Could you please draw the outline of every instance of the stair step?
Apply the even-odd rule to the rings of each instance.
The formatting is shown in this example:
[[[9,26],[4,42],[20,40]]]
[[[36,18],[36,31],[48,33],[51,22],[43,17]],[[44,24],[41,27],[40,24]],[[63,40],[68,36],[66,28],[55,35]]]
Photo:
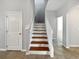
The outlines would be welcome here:
[[[47,41],[47,39],[32,39],[32,41]]]
[[[39,37],[37,36],[42,37],[46,37],[47,35],[42,34],[44,35],[38,34],[32,34],[32,36]]]
[[[38,25],[40,24],[34,24],[34,26],[44,26],[45,28],[45,25],[43,24]]]
[[[34,26],[45,26],[45,24],[34,24]]]
[[[36,24],[46,24],[44,23],[33,23]]]
[[[46,25],[34,25],[34,27],[46,27]]]
[[[32,41],[31,44],[48,44],[48,42],[46,41]]]
[[[34,28],[47,28],[44,26],[34,26]]]
[[[49,55],[49,51],[29,51],[30,54],[39,55]]]
[[[34,37],[31,38],[35,39],[34,38],[38,39],[36,38],[41,39],[47,39],[46,35],[45,37],[40,36],[42,37],[37,36],[39,37],[32,36]]]
[[[47,29],[44,27],[35,27],[32,29]]]
[[[35,26],[32,28],[47,28],[44,26]]]
[[[38,29],[32,31],[46,31],[46,29],[39,29],[37,30]]]
[[[33,33],[46,33],[46,31],[33,31]]]
[[[34,23],[34,25],[45,25],[45,23]]]
[[[40,35],[48,35],[45,33],[33,33],[31,34]]]
[[[47,30],[44,28],[35,28],[32,30]]]
[[[30,50],[33,51],[49,51],[49,48],[47,47],[30,47]]]
[[[46,29],[45,31],[33,31],[33,33],[46,33]]]
[[[48,47],[48,44],[31,44],[30,47]]]

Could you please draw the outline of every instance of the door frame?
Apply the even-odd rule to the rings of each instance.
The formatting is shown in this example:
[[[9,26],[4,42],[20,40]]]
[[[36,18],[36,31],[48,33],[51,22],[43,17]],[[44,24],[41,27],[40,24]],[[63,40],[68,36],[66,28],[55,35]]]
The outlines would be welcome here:
[[[8,50],[9,50],[7,44],[7,18],[9,13],[13,13],[18,12],[20,13],[21,21],[21,28],[22,28],[22,11],[8,11],[6,12],[5,21],[5,49]],[[19,43],[21,44],[19,45],[21,48],[17,49],[22,51],[22,37],[21,36],[21,41]],[[22,29],[21,29],[21,33],[22,33]]]

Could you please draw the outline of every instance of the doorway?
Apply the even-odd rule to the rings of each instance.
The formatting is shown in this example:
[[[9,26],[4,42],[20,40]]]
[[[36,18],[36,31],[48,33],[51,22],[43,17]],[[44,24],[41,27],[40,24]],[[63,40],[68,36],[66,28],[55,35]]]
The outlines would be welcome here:
[[[63,45],[63,16],[61,16],[57,18],[57,37],[58,45]]]

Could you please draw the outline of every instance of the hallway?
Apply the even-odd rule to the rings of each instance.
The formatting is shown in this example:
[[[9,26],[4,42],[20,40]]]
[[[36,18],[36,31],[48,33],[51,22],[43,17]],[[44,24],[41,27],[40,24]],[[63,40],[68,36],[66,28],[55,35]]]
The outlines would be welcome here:
[[[10,51],[4,52],[0,52],[0,59],[79,59],[79,48],[73,48],[67,49],[63,47],[59,46],[57,46],[56,41],[57,40],[54,40],[55,46],[54,44],[55,50],[55,54],[54,58],[50,58],[50,56],[46,55],[25,55],[25,53],[24,52],[16,51]]]

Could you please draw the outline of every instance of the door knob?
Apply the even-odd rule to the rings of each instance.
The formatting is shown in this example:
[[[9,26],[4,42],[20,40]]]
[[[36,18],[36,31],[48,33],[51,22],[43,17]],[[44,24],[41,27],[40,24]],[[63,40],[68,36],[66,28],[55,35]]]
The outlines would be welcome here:
[[[21,35],[21,33],[18,34]]]

